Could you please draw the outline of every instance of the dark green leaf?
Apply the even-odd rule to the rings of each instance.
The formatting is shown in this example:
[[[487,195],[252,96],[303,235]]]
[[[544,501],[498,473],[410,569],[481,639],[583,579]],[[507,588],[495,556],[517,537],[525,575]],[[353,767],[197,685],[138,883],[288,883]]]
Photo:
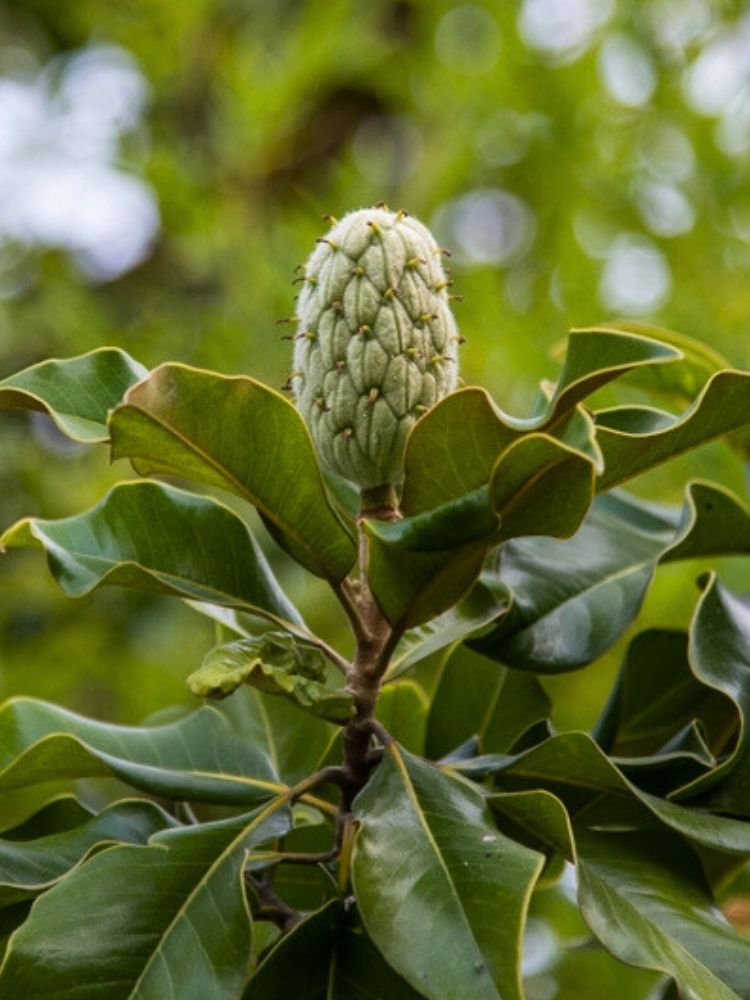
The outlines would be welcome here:
[[[114,584],[160,593],[165,593],[250,611],[283,624],[300,624],[299,615],[282,592],[265,559],[243,522],[226,507],[209,497],[201,497],[157,483],[137,482],[116,485],[96,506],[78,516],[53,521],[26,518],[7,530],[0,540],[3,547],[39,547],[46,551],[52,574],[66,593],[77,598],[103,585]]]
[[[682,359],[667,365],[644,366],[633,370],[626,379],[628,383],[680,399],[692,400],[700,391],[709,377],[719,371],[730,367],[729,361],[707,344],[678,332],[638,321],[628,320],[605,324],[600,329],[637,334],[669,345],[682,353]]]
[[[106,442],[109,437],[107,422],[108,412],[120,402],[128,389],[147,375],[147,370],[122,351],[114,348],[104,348],[67,360],[47,360],[0,381],[0,409],[31,410],[46,412],[62,432],[74,440],[86,443]]]
[[[386,676],[389,680],[397,677],[425,658],[453,644],[480,633],[503,615],[509,607],[509,592],[501,586],[494,591],[481,584],[477,584],[462,601],[425,625],[406,631],[395,651]]]
[[[332,901],[322,909],[305,920],[279,942],[254,975],[245,994],[245,1000],[362,1000],[418,1000],[423,995],[416,992],[391,969],[366,935],[344,911],[339,901]]]
[[[750,513],[744,503],[727,489],[713,483],[695,481],[688,484],[682,527],[679,539],[662,555],[662,562],[716,556],[750,554]]]
[[[264,841],[283,835],[288,829],[288,812],[282,797],[250,814],[227,820],[155,834],[148,846],[113,847],[94,856],[39,899],[25,925],[13,936],[0,975],[0,995],[78,1000],[120,1000],[151,997],[161,1000],[183,1000],[187,997],[232,1000],[240,995],[247,977],[251,944],[251,925],[241,873],[247,852]]]
[[[597,438],[604,457],[604,471],[597,481],[597,491],[605,491],[657,465],[715,438],[750,424],[750,373],[729,370],[717,373],[710,378],[699,396],[681,417],[648,407],[628,406],[601,411],[596,414]]]
[[[562,441],[569,438],[568,423],[577,404],[593,391],[622,374],[644,365],[660,364],[682,358],[678,350],[637,335],[605,329],[570,332],[565,365],[552,399],[543,403],[542,411],[526,421],[505,415],[484,390],[470,387],[451,394],[434,406],[415,426],[408,440],[405,455],[405,481],[401,507],[406,515],[417,514],[469,494],[487,484],[498,456],[520,435],[536,431],[547,431]],[[579,414],[570,444],[582,448]]]
[[[380,606],[393,625],[417,626],[452,606],[473,583],[489,546],[519,535],[570,535],[579,527],[593,496],[594,469],[588,457],[545,435],[527,435],[509,446],[496,462],[488,486],[428,512],[394,522],[367,521],[370,544],[369,580]]]
[[[442,757],[472,736],[478,737],[478,745],[483,753],[501,753],[509,751],[518,739],[536,723],[548,717],[550,709],[549,699],[534,676],[525,672],[511,671],[464,648],[458,648],[444,665],[428,716],[427,753],[432,758]]]
[[[542,857],[504,837],[495,826],[482,795],[468,784],[452,780],[433,766],[406,753],[395,744],[389,747],[376,773],[354,804],[361,826],[355,845],[352,869],[355,893],[366,930],[390,965],[428,1000],[485,1000],[520,1000],[522,993],[520,981],[520,940],[530,893],[541,867]],[[414,931],[429,927],[428,934]]]
[[[674,518],[625,495],[599,500],[574,537],[563,541],[544,538],[515,540],[503,547],[486,572],[487,581],[499,580],[513,592],[514,604],[496,628],[481,638],[470,640],[471,647],[509,666],[548,672],[568,671],[592,661],[616,641],[635,618],[654,572],[657,558],[674,536]]]
[[[734,702],[739,718],[739,730],[736,747],[721,765],[683,791],[689,797],[702,796],[701,802],[716,808],[746,816],[750,815],[750,671],[750,602],[728,591],[715,577],[710,577],[700,600],[691,626],[689,654],[694,671],[701,681],[722,692]]]
[[[468,595],[478,578],[484,563],[487,546],[483,543],[470,544],[451,552],[409,552],[382,542],[372,528],[373,522],[368,520],[365,525],[369,538],[368,579],[379,605],[390,622],[400,630],[415,628],[446,612]]]
[[[570,332],[564,365],[549,409],[554,416],[573,406],[620,375],[637,370],[682,360],[683,354],[678,348],[632,331],[619,329],[613,323],[601,326],[576,329]]]
[[[621,802],[627,809],[629,816],[640,813],[640,825],[653,825],[654,819],[692,842],[724,853],[741,855],[750,853],[750,827],[747,823],[714,815],[703,809],[692,809],[657,797],[637,789],[586,733],[569,732],[555,736],[521,754],[486,759],[485,766],[494,770],[497,787],[505,791],[545,790],[556,796],[572,814],[603,799],[602,793],[610,793],[612,803]],[[458,763],[451,767],[460,771],[464,767]],[[474,762],[467,761],[469,771]]]
[[[412,681],[406,680],[392,683],[382,689],[379,696],[376,710],[377,718],[390,734],[395,739],[411,753],[420,754],[424,752],[428,702],[427,698],[421,687]]]
[[[285,699],[269,696],[257,690],[243,687],[230,698],[220,703],[217,708],[231,723],[234,738],[246,746],[248,752],[263,755],[271,764],[273,773],[287,784],[295,784],[316,770],[340,731],[317,716],[300,712],[298,708]],[[340,757],[334,763],[339,763]]]
[[[493,811],[500,818],[501,828],[509,835],[536,850],[553,851],[570,861],[575,861],[575,850],[569,817],[562,803],[553,795],[543,790],[499,793],[490,795],[488,799]]]
[[[206,707],[174,723],[153,727],[126,727],[97,722],[44,702],[20,698],[9,701],[0,709],[0,791],[61,778],[116,777],[141,790],[172,798],[246,804],[278,794],[285,790],[263,745],[254,748],[236,738],[227,720],[214,709]]]
[[[176,824],[157,806],[149,802],[134,800],[121,800],[69,830],[47,834],[31,839],[0,839],[0,906],[5,906],[34,896],[47,889],[85,859],[93,849],[116,843],[145,844],[151,835],[160,830]]]
[[[593,499],[594,467],[588,457],[544,434],[532,434],[518,440],[502,454],[493,470],[490,486],[492,509],[500,521],[498,541],[527,536],[569,537],[578,529]]]
[[[688,658],[688,635],[683,632],[653,629],[640,633],[630,642],[617,683],[605,711],[596,726],[596,738],[608,752],[613,751],[623,757],[655,753],[684,727],[696,720],[700,720],[715,753],[720,752],[726,739],[727,727],[731,730],[736,720],[736,712],[730,699],[700,681],[691,670]]]
[[[150,377],[127,394],[124,404],[116,409],[110,420],[114,457],[129,457],[140,474],[174,475],[223,488],[255,504],[274,535],[293,557],[313,573],[339,581],[347,575],[355,560],[355,545],[328,500],[310,436],[296,408],[278,393],[248,377],[230,378],[172,363],[157,368]]]
[[[2,838],[6,840],[29,840],[71,830],[90,819],[94,815],[94,811],[85,806],[72,794],[64,794],[51,799],[22,823],[2,832]]]
[[[500,454],[518,435],[519,431],[505,422],[506,418],[485,390],[471,387],[459,390],[440,400],[414,427],[406,444],[404,486],[400,507],[406,516],[418,514],[471,493],[487,485],[493,468]]]
[[[606,947],[622,961],[672,975],[685,995],[708,1000],[746,1000],[750,995],[750,942],[731,929],[715,904],[703,876],[698,858],[680,839],[664,832],[601,833],[576,829],[580,903],[587,922]]]

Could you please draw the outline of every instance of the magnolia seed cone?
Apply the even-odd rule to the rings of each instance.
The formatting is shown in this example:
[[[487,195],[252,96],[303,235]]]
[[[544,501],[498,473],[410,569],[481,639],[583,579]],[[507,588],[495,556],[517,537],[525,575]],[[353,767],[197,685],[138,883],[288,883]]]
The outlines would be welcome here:
[[[442,264],[442,253],[427,228],[406,213],[376,208],[354,211],[335,224],[307,261],[298,305],[292,385],[300,411],[308,424],[321,459],[330,470],[366,489],[401,482],[404,443],[412,426],[429,407],[456,387],[458,334],[449,303],[448,284]]]

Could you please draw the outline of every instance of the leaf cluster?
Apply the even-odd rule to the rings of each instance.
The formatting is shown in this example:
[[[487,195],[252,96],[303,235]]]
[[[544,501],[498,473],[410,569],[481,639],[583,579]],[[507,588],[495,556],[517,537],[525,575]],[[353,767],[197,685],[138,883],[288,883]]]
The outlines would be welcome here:
[[[363,515],[346,486],[324,475],[301,417],[285,398],[258,382],[168,363],[150,372],[115,348],[35,366],[0,382],[0,407],[45,411],[72,440],[108,444],[144,478],[118,484],[89,511],[60,520],[26,519],[5,530],[2,546],[41,548],[61,589],[78,597],[110,584],[178,597],[228,632],[188,679],[192,693],[213,703],[167,722],[133,728],[100,723],[30,698],[0,706],[0,794],[6,806],[0,839],[0,929],[5,947],[0,992],[9,996],[277,998],[281,996],[517,1000],[526,996],[521,963],[526,922],[575,871],[581,942],[652,973],[666,993],[717,1000],[750,998],[750,946],[717,905],[750,859],[750,604],[710,573],[712,559],[750,552],[750,512],[741,498],[707,480],[688,483],[682,507],[655,505],[621,489],[623,483],[717,436],[728,434],[741,451],[750,417],[750,374],[723,368],[675,333],[620,325],[571,332],[560,377],[524,420],[507,415],[482,388],[464,388],[446,397],[416,424],[407,443],[399,508]],[[558,731],[540,675],[560,674],[593,663],[632,627],[658,566],[682,560],[703,562],[698,601],[686,629],[634,631],[608,702],[591,733]],[[292,560],[326,582],[352,626],[356,654],[350,658],[312,630],[282,589],[249,525],[245,506],[254,507],[272,539]],[[597,409],[595,392],[622,374],[651,390],[681,397],[703,375],[680,415],[642,404]],[[41,792],[34,811],[23,806],[29,787]]]

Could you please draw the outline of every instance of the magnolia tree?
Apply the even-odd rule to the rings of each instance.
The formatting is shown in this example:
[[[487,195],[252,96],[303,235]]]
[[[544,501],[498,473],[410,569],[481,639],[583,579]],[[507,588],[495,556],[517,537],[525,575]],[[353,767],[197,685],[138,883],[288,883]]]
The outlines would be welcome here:
[[[80,443],[109,443],[113,457],[129,459],[140,479],[116,485],[94,508],[61,520],[26,519],[5,530],[3,547],[41,547],[57,582],[72,597],[114,584],[175,596],[219,623],[226,639],[193,666],[187,684],[204,704],[166,724],[134,728],[104,724],[37,700],[14,698],[0,709],[0,791],[60,780],[117,778],[135,791],[96,811],[71,794],[54,798],[0,840],[0,915],[5,941],[0,996],[31,998],[159,998],[520,1000],[522,945],[527,912],[562,874],[575,869],[579,908],[591,937],[618,959],[656,973],[663,996],[723,1000],[750,998],[750,942],[731,927],[715,900],[750,858],[750,605],[710,573],[710,558],[750,552],[750,510],[726,488],[704,481],[688,483],[683,507],[656,506],[620,489],[628,480],[722,433],[743,447],[742,428],[750,422],[750,373],[726,369],[712,351],[668,331],[619,326],[573,331],[556,385],[543,384],[533,415],[510,418],[481,387],[458,387],[457,335],[440,250],[420,223],[382,207],[350,214],[321,240],[300,276],[291,388],[298,403],[255,381],[167,363],[150,373],[118,349],[104,349],[66,361],[46,361],[0,382],[0,402],[5,408],[47,411],[61,431]],[[540,676],[570,672],[594,661],[631,627],[659,564],[704,559],[693,617],[684,629],[634,632],[613,690],[592,732],[556,731]],[[251,504],[285,556],[324,581],[352,627],[351,656],[311,630],[275,578],[236,498]],[[644,404],[595,409],[588,397],[623,373],[644,390],[692,400],[680,417]],[[175,478],[201,487],[192,493],[161,481]]]

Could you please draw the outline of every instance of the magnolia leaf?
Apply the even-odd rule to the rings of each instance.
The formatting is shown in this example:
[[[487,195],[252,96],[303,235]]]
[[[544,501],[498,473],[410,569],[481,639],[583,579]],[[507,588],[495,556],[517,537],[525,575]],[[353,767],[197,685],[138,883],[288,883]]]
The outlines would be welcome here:
[[[477,747],[484,753],[503,753],[508,751],[530,728],[548,717],[550,712],[550,701],[536,677],[528,673],[509,670],[463,647],[456,650],[447,660],[441,673],[428,715],[427,754],[434,759],[444,756],[472,736],[477,736]]]
[[[604,471],[597,481],[597,491],[602,492],[704,443],[750,424],[750,373],[728,370],[716,373],[710,378],[697,398],[681,417],[648,407],[634,406],[617,407],[596,412],[597,437],[604,459]]]
[[[234,737],[254,753],[261,752],[271,764],[274,774],[288,785],[295,784],[318,769],[340,731],[317,715],[300,711],[298,706],[286,698],[270,696],[254,688],[244,685],[230,697],[217,703],[217,710],[229,721]],[[332,763],[339,763],[340,755]]]
[[[2,831],[2,838],[6,840],[30,840],[71,830],[85,822],[95,815],[95,811],[85,806],[74,794],[64,793],[47,801],[35,812],[20,823]]]
[[[369,581],[382,610],[393,624],[418,625],[451,607],[473,584],[488,547],[515,536],[540,534],[567,536],[576,532],[593,498],[594,469],[589,458],[546,435],[528,435],[507,447],[496,463],[488,486],[423,514],[393,522],[366,521],[370,543]]]
[[[734,703],[739,719],[739,729],[735,748],[719,766],[681,791],[678,798],[698,798],[702,805],[745,816],[750,815],[750,645],[750,601],[733,594],[712,575],[708,579],[691,624],[689,654],[692,667],[699,680],[727,696]]]
[[[534,791],[542,788],[557,797],[571,814],[580,814],[594,804],[604,802],[600,815],[612,812],[611,803],[626,802],[630,822],[638,813],[641,826],[654,826],[654,821],[691,841],[697,847],[705,847],[730,855],[750,855],[750,824],[712,814],[702,808],[692,808],[654,796],[637,788],[586,733],[570,732],[554,736],[522,753],[514,755],[497,755],[449,765],[444,769],[469,773],[477,770],[477,764],[484,765],[484,773],[492,773],[497,789],[503,791]]]
[[[491,561],[482,578],[491,585],[501,581],[514,594],[510,612],[485,636],[469,640],[470,646],[495,660],[514,667],[550,673],[574,669],[590,662],[612,645],[634,620],[652,578],[658,557],[674,537],[676,516],[623,494],[598,500],[574,537],[568,540],[529,538],[509,542]]]
[[[285,789],[264,746],[251,746],[237,739],[227,719],[209,706],[170,724],[151,727],[128,727],[96,722],[62,708],[32,699],[18,698],[5,703],[0,710],[0,791],[63,778],[115,777],[140,790],[169,798],[243,805],[279,794]]]
[[[570,333],[563,369],[546,415],[549,419],[568,409],[614,379],[626,373],[680,361],[683,357],[682,351],[678,348],[632,331],[617,329],[612,325],[573,329]]]
[[[52,574],[68,596],[80,597],[103,585],[115,584],[158,593],[165,593],[249,611],[293,627],[302,623],[298,613],[283,593],[260,550],[242,521],[229,509],[210,497],[201,497],[157,483],[133,482],[116,485],[94,508],[76,516],[53,521],[25,519],[8,529],[0,539],[2,547],[35,547],[45,549]]]
[[[355,815],[361,824],[354,849],[352,872],[356,899],[367,932],[387,961],[411,986],[430,1000],[442,1000],[447,996],[460,1000],[519,1000],[522,996],[520,977],[520,942],[529,897],[542,865],[541,856],[508,839],[497,830],[482,794],[467,783],[455,780],[393,744],[387,748],[382,764],[355,802]],[[429,934],[414,933],[414,929],[429,925]]]
[[[401,632],[423,625],[452,608],[469,594],[479,577],[486,556],[486,544],[482,542],[469,544],[448,552],[411,552],[381,540],[373,520],[366,520],[364,524],[369,546],[368,578],[373,592],[383,612],[391,623]]]
[[[376,708],[376,717],[392,737],[411,753],[422,754],[424,750],[428,706],[429,702],[422,688],[412,680],[401,680],[390,684],[381,690]]]
[[[750,511],[738,497],[720,485],[701,481],[693,481],[688,486],[680,536],[661,557],[661,562],[700,558],[708,556],[743,555],[750,553]]]
[[[505,415],[483,389],[469,388],[452,393],[436,404],[414,427],[407,441],[404,463],[405,473],[401,508],[405,515],[418,514],[471,493],[487,484],[496,461],[504,450],[521,435],[533,432],[546,432],[575,446],[583,443],[581,429],[587,422],[580,412],[574,417],[577,404],[593,391],[622,374],[644,365],[660,364],[681,359],[681,353],[672,347],[634,334],[594,329],[570,332],[568,351],[563,371],[551,399],[543,401],[541,411],[526,421]],[[595,465],[602,459],[599,450],[594,449]],[[572,436],[568,423],[575,420]]]
[[[133,388],[110,418],[113,457],[128,457],[141,475],[166,474],[201,482],[228,490],[255,505],[276,539],[299,562],[315,574],[339,581],[347,575],[355,560],[354,541],[329,503],[309,432],[297,409],[277,392],[246,376],[231,378],[177,364],[160,365],[148,378]]]
[[[115,1000],[121,998],[235,997],[241,995],[249,970],[252,931],[242,875],[246,853],[262,843],[285,834],[289,828],[289,813],[284,796],[248,814],[226,820],[157,833],[147,846],[119,846],[100,852],[39,899],[26,922],[12,938],[0,973],[0,995],[46,998],[65,996],[73,1000]]]
[[[488,796],[488,801],[499,821],[500,827],[506,834],[538,851],[553,851],[569,861],[575,861],[575,850],[573,833],[567,811],[558,798],[544,790],[496,793]]]
[[[679,399],[690,401],[698,394],[709,377],[719,371],[730,367],[729,361],[707,344],[681,333],[640,321],[629,320],[604,324],[598,329],[616,332],[632,333],[667,344],[680,352],[683,358],[667,365],[654,365],[635,368],[626,378],[627,383]]]
[[[299,642],[289,634],[271,632],[256,638],[242,639],[216,647],[207,654],[201,667],[188,677],[188,685],[193,694],[199,697],[224,698],[244,683],[268,694],[286,697],[300,707],[331,722],[346,723],[354,714],[353,698],[347,691],[334,688],[326,683],[326,659],[322,652],[314,646]]]
[[[299,924],[277,944],[264,960],[252,978],[245,995],[245,1000],[279,1000],[284,997],[312,1000],[373,1000],[378,997],[393,1000],[420,1000],[422,994],[414,991],[387,963],[368,937],[345,910],[339,901],[333,900]]]
[[[643,756],[657,753],[685,727],[698,720],[716,755],[724,750],[724,743],[736,720],[736,710],[731,699],[700,681],[692,671],[688,658],[688,635],[680,631],[652,629],[639,634],[631,641],[610,699],[595,728],[596,740],[608,751],[623,756]]]
[[[499,521],[498,540],[503,541],[519,537],[543,535],[562,539],[573,535],[580,525],[592,502],[595,470],[589,458],[546,435],[532,434],[518,440],[501,455],[493,470],[490,486],[490,493],[493,510]]]
[[[392,522],[374,521],[369,525],[370,533],[391,546],[410,551],[425,552],[454,549],[473,542],[494,543],[522,535],[569,536],[577,529],[593,498],[594,468],[587,457],[545,434],[531,434],[522,437],[508,446],[494,465],[489,484],[426,512]]]
[[[578,857],[579,902],[588,924],[605,946],[622,961],[671,975],[685,996],[718,1000],[747,1000],[750,996],[750,941],[733,930],[714,903],[697,857],[682,840],[663,831],[599,832],[575,828]]]
[[[106,442],[109,438],[107,423],[108,412],[120,402],[128,389],[147,375],[147,370],[118,348],[104,348],[66,360],[46,360],[0,381],[0,409],[41,411],[48,414],[61,432],[76,441],[87,443]]]
[[[14,839],[0,838],[0,906],[6,906],[35,896],[48,889],[79,864],[95,849],[117,843],[145,844],[156,831],[176,825],[174,821],[154,803],[135,800],[120,800],[96,815],[86,815],[86,819],[72,828],[43,834],[30,839],[18,839],[18,831],[14,831]]]
[[[510,425],[485,389],[469,387],[450,394],[436,404],[416,423],[407,440],[404,460],[405,468],[401,509],[407,517],[425,512],[487,486],[493,468],[499,456],[518,435],[520,430]]]
[[[430,622],[406,632],[397,645],[386,675],[386,682],[396,678],[425,658],[473,635],[480,634],[507,611],[510,605],[510,593],[501,585],[495,590],[477,583],[463,600]]]

